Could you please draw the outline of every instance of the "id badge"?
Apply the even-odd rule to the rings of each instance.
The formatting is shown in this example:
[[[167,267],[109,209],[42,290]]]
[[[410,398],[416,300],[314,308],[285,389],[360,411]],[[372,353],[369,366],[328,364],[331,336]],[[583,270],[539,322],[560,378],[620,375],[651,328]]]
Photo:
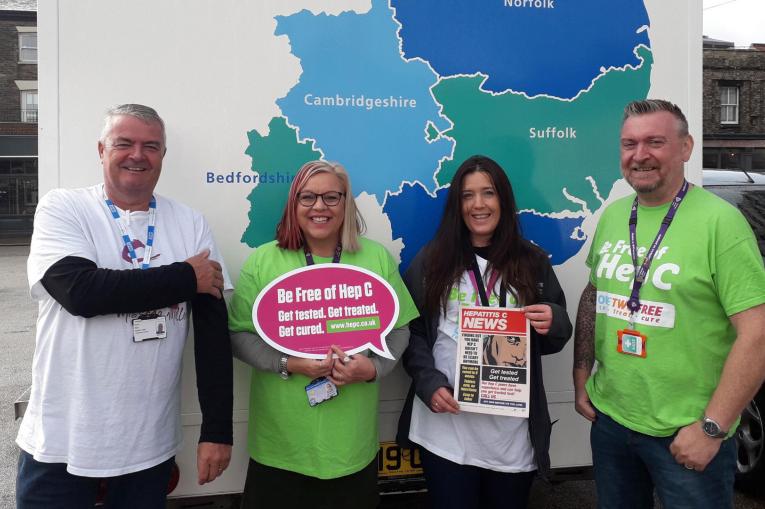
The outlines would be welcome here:
[[[151,340],[163,339],[167,337],[167,329],[166,318],[162,316],[151,315],[147,316],[143,315],[141,317],[132,321],[133,329],[133,342],[141,342]]]
[[[617,332],[618,338],[617,351],[621,353],[644,358],[646,357],[646,345],[647,337],[636,330],[624,329]]]
[[[321,403],[337,396],[339,392],[337,386],[324,376],[311,381],[305,388],[309,405],[313,407]]]

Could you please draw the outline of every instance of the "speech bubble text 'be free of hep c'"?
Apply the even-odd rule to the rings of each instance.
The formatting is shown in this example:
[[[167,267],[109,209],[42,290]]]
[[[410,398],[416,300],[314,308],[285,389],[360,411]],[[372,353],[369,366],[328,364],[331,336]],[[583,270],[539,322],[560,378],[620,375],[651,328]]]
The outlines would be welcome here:
[[[385,342],[385,337],[392,329],[398,317],[399,306],[396,294],[389,283],[373,272],[356,266],[335,263],[302,267],[289,272],[273,281],[260,292],[253,306],[253,320],[256,330],[267,343],[277,349],[292,356],[320,359],[325,357],[331,345],[337,345],[349,355],[369,349],[384,357],[393,358]]]

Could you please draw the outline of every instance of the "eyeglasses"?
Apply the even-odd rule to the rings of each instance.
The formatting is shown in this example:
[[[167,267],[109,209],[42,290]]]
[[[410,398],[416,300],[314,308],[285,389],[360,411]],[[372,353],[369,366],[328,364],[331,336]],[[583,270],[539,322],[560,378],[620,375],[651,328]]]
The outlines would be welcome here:
[[[319,197],[321,198],[324,204],[329,207],[333,207],[338,205],[345,193],[335,191],[331,191],[319,194],[307,191],[298,193],[298,202],[305,207],[310,207],[314,205]]]

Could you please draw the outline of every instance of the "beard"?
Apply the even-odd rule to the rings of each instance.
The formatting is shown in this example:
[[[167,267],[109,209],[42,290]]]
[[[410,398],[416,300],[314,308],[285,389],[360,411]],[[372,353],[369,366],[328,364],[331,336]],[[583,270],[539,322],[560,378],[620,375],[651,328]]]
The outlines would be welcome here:
[[[630,168],[625,174],[624,177],[627,182],[633,189],[636,193],[652,193],[664,185],[666,180],[663,176],[660,175],[656,178],[647,181],[640,176],[642,172]],[[644,173],[654,172],[658,170],[649,170]]]
[[[636,182],[631,181],[628,177],[627,180],[628,184],[632,187],[635,192],[640,193],[651,193],[657,190],[661,186],[662,182],[658,181],[650,183],[646,183],[638,181]]]

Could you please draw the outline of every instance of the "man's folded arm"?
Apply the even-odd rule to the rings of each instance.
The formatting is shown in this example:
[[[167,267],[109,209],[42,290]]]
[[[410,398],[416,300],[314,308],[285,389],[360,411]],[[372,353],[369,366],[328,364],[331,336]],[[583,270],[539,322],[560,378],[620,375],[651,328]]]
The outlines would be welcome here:
[[[98,268],[93,261],[80,257],[68,256],[53,264],[45,273],[41,282],[46,291],[71,314],[88,318],[100,315],[119,313],[133,313],[153,310],[192,300],[196,295],[196,277],[193,267],[187,262],[178,262],[159,267],[142,270],[131,269],[121,270]]]

